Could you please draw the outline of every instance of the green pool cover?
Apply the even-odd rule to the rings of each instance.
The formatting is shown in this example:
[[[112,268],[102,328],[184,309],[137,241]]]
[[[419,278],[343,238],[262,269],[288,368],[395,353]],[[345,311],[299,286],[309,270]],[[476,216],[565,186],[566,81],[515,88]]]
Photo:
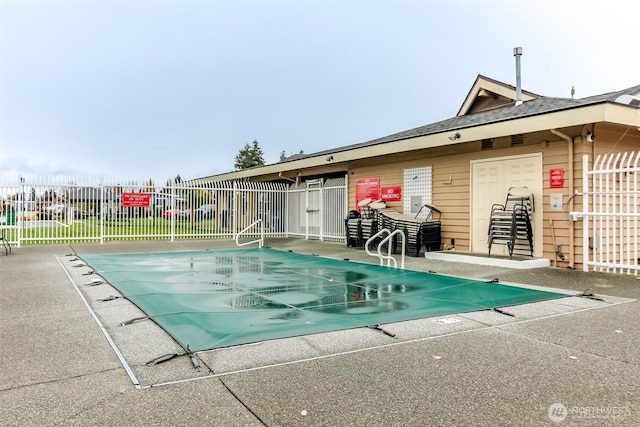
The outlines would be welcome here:
[[[494,308],[559,298],[567,295],[447,276],[291,253],[272,249],[249,249],[96,255],[86,255],[82,258],[99,274],[166,331],[184,348],[197,351],[274,339]]]

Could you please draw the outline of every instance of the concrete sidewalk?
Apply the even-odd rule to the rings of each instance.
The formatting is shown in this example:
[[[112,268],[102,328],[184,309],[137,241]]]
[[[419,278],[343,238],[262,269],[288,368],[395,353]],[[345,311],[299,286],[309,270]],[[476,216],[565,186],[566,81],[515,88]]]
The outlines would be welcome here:
[[[438,426],[469,425],[640,425],[640,281],[636,277],[546,268],[525,270],[407,257],[406,268],[437,273],[562,289],[577,293],[589,290],[605,301],[573,296],[560,304],[532,304],[509,308],[515,318],[486,311],[446,317],[453,322],[436,323],[433,318],[387,325],[399,336],[398,340],[366,328],[249,345],[198,354],[206,370],[195,371],[186,356],[152,367],[139,363],[159,351],[144,342],[170,347],[171,341],[149,322],[130,329],[114,327],[116,320],[108,310],[97,311],[94,318],[83,301],[96,296],[77,291],[72,282],[82,276],[82,270],[70,267],[72,256],[85,254],[228,248],[236,245],[230,241],[131,242],[17,247],[10,256],[0,255],[0,426],[135,425],[267,425],[271,426],[326,425],[388,426],[393,425]],[[266,243],[274,248],[356,261],[378,262],[361,251],[340,244],[294,239],[271,239]],[[128,362],[139,381],[136,387],[125,367]],[[117,342],[118,355],[106,337]],[[131,310],[123,304],[117,310]]]

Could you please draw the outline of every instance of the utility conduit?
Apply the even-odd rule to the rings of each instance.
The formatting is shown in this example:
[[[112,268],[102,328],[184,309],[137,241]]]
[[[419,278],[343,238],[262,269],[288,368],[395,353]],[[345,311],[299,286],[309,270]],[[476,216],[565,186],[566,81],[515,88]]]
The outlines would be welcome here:
[[[573,211],[573,197],[575,193],[574,170],[574,140],[569,136],[555,129],[551,129],[550,132],[555,135],[563,139],[567,142],[568,150],[568,184],[569,198],[567,211]],[[568,226],[569,230],[569,268],[574,268],[575,264],[575,226],[574,221],[571,220]]]

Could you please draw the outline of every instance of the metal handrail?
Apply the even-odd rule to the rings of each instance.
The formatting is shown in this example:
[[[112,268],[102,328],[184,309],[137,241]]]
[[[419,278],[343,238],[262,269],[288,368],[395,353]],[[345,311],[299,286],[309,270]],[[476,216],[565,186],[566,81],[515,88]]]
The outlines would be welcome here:
[[[385,228],[379,231],[368,239],[365,244],[364,248],[366,253],[371,256],[376,256],[380,258],[380,265],[384,264],[383,258],[381,253],[372,253],[369,249],[369,243],[373,241],[378,237],[385,233],[390,234],[390,230],[389,230]]]
[[[394,235],[399,234],[402,236],[401,251],[401,266],[400,268],[404,269],[405,251],[405,235],[403,231],[398,229],[391,233],[379,243],[378,248],[378,252],[381,253],[381,249],[385,242],[386,242],[393,238]],[[392,260],[395,268],[397,268],[397,262],[391,254],[391,246],[392,245],[388,244],[388,252],[387,256],[381,255],[383,258],[387,259],[387,266],[391,265]]]
[[[237,246],[243,246],[255,243],[258,243],[258,247],[261,248],[264,246],[264,238],[265,234],[264,229],[264,225],[262,219],[259,219],[254,222],[242,230],[236,235],[235,240]],[[254,240],[248,242],[240,243],[239,240],[242,234],[257,224],[261,224],[260,231],[260,239]]]
[[[404,269],[405,251],[405,235],[403,231],[399,229],[392,232],[386,228],[379,231],[368,239],[365,244],[365,250],[368,255],[373,256],[377,256],[380,260],[380,265],[384,265],[384,260],[387,259],[387,266],[391,266],[391,262],[393,262],[393,267],[397,269],[397,262],[391,254],[391,244],[388,245],[388,251],[387,255],[382,255],[382,246],[394,236],[399,233],[402,237],[401,264],[400,268]],[[372,253],[369,249],[369,243],[385,233],[388,234],[385,238],[380,241],[377,248],[377,253]]]

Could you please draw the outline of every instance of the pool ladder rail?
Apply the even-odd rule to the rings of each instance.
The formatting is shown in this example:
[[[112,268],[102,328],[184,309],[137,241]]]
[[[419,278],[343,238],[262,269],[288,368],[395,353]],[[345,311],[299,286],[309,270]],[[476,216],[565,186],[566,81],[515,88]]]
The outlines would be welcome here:
[[[379,231],[368,239],[365,244],[365,250],[368,255],[378,257],[380,260],[380,265],[385,265],[385,259],[387,266],[393,266],[394,268],[398,268],[396,259],[391,255],[392,251],[391,239],[396,235],[399,234],[402,240],[401,248],[401,264],[400,268],[404,270],[405,256],[405,245],[406,239],[405,234],[401,229],[397,229],[392,232],[389,229],[385,228]],[[388,234],[378,244],[376,253],[371,252],[369,248],[370,243],[374,242],[378,238],[384,234]],[[386,255],[382,253],[382,246],[388,242]]]
[[[235,240],[237,246],[244,246],[255,243],[258,243],[258,247],[261,248],[264,246],[264,239],[265,235],[263,219],[259,219],[254,222],[242,230],[236,235]],[[253,227],[259,225],[260,225],[260,238],[258,239],[246,242],[240,243],[239,240],[242,234],[246,232]]]

